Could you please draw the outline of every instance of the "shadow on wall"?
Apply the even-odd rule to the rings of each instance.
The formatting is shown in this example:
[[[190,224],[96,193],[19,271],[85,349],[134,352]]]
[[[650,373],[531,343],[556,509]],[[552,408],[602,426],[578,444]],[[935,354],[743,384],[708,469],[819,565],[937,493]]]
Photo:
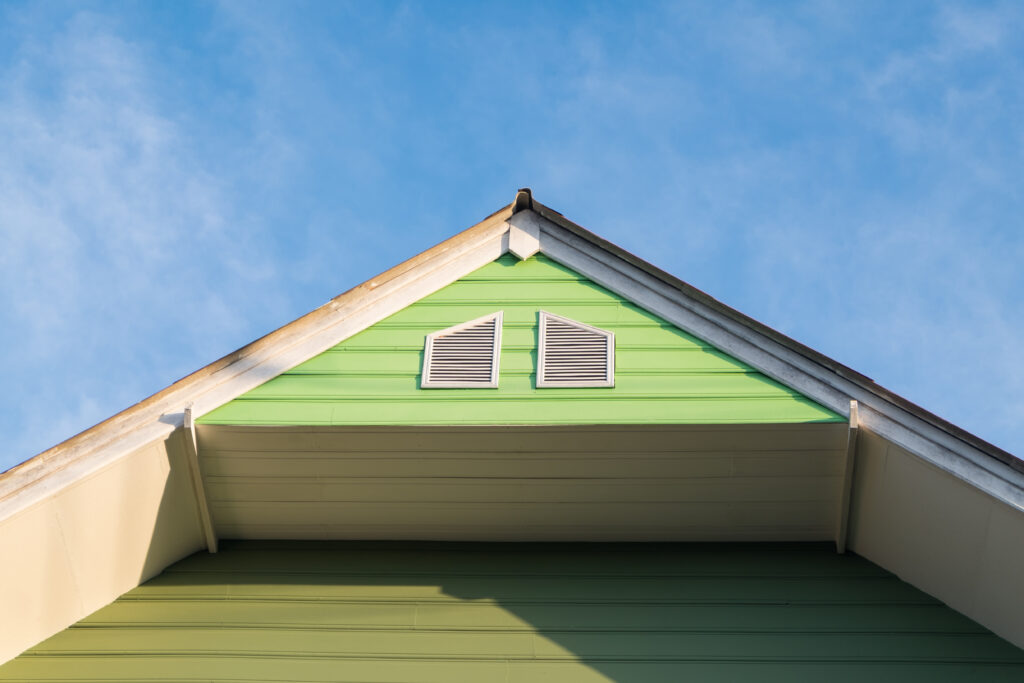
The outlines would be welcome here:
[[[0,680],[409,681],[451,682],[730,681],[1019,681],[1024,674],[1023,652],[860,557],[836,555],[828,544],[455,544],[226,542],[218,555],[198,553],[0,669]]]
[[[63,485],[67,471],[54,470],[52,479],[38,482],[26,495],[39,497],[22,509],[5,517],[0,524],[0,663],[94,611],[203,546],[193,496],[178,444],[180,429],[165,439],[154,440],[104,467]],[[28,463],[6,483],[31,482],[33,477],[47,468],[46,459]]]
[[[165,441],[159,458],[161,471],[166,467],[165,482],[160,496],[148,550],[139,579],[144,581],[155,575],[170,564],[205,546],[204,538],[187,465],[184,443],[185,431],[177,428]]]

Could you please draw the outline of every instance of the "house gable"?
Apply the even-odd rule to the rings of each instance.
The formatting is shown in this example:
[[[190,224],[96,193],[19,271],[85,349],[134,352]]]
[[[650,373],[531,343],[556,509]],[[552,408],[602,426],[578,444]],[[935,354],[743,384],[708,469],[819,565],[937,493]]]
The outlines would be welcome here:
[[[277,425],[686,424],[843,422],[847,419],[803,396],[574,271],[541,254],[522,261],[509,253],[203,416],[199,424]],[[495,389],[422,389],[420,376],[426,335],[499,311],[504,313],[499,384]],[[537,388],[538,322],[542,310],[615,333],[615,387]]]
[[[1024,595],[1018,588],[1024,565],[1024,462],[876,385],[869,379],[747,317],[577,225],[520,191],[513,203],[456,236],[329,301],[324,306],[176,382],[164,390],[0,476],[0,582],[0,652],[1,662],[69,625],[204,545],[204,532],[193,510],[204,494],[188,481],[195,454],[185,447],[196,434],[184,420],[186,406],[204,416],[510,252],[528,258],[538,251],[777,381],[838,414],[846,414],[854,400],[860,403],[859,438],[841,450],[851,467],[850,548],[1019,645],[1024,645]],[[264,449],[269,434],[326,448],[352,442],[346,426],[253,427],[207,424],[198,429],[224,430],[237,446],[238,430],[267,430],[261,434],[242,434]],[[674,441],[692,449],[691,431],[749,427],[798,432],[844,430],[841,424],[723,425],[654,425],[645,429],[666,428]],[[462,427],[466,430],[580,429],[563,425],[547,427]],[[409,439],[403,428],[386,426],[377,431]],[[209,439],[202,440],[199,460],[210,463]],[[255,502],[244,514],[247,521],[267,506]],[[591,438],[605,441],[599,425],[586,427]],[[736,533],[735,519],[717,535]],[[289,442],[281,455],[293,457],[295,441]],[[616,512],[602,503],[599,511],[610,516]],[[631,453],[636,445],[623,434]],[[654,521],[675,519],[662,513]]]

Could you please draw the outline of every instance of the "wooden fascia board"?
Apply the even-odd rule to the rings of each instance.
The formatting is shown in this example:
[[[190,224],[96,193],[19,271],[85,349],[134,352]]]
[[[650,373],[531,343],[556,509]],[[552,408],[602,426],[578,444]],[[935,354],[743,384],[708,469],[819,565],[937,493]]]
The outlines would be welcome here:
[[[837,552],[842,554],[846,551],[849,527],[850,506],[851,502],[854,471],[856,462],[856,452],[859,433],[859,407],[857,401],[850,401],[849,418],[847,434],[847,442],[843,462],[843,473],[836,517],[836,524],[835,541]]]
[[[506,250],[511,204],[472,227],[340,295],[319,308],[195,372],[154,395],[0,475],[0,520],[11,516],[152,441],[165,438],[184,424],[184,407],[192,404],[197,417],[227,402],[408,305],[501,256]]]
[[[198,441],[196,432],[192,406],[187,406],[184,411],[183,439],[186,461],[200,525],[209,553],[216,553],[218,549],[218,539],[210,510],[199,460]]]
[[[676,286],[623,258],[575,230],[571,231],[531,211],[523,211],[510,218],[510,223],[539,221],[541,226],[541,252],[687,331],[771,377],[842,415],[848,415],[850,400],[859,401],[861,425],[1016,509],[1024,511],[1024,472],[1002,459],[955,436],[904,406],[898,404],[859,380],[833,370],[765,333],[746,319],[741,320],[680,291]]]

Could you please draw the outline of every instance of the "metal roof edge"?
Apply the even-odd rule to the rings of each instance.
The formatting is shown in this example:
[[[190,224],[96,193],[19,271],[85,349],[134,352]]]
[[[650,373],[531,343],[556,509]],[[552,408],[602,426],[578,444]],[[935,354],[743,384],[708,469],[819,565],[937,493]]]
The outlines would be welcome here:
[[[747,327],[832,372],[848,381],[941,430],[953,437],[1024,474],[1024,460],[1017,457],[878,384],[874,380],[719,301],[712,296],[573,222],[557,211],[531,198],[528,207],[522,206],[517,212],[528,208],[540,216],[665,283],[686,296]]]

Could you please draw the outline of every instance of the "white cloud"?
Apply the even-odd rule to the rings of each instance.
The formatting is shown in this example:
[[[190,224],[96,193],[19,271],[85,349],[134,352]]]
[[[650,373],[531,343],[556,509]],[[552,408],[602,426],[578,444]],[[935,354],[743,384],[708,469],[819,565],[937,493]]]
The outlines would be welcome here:
[[[1018,30],[1021,16],[1018,6],[1008,5],[998,5],[994,7],[975,6],[976,7],[947,4],[941,8],[938,19],[939,44],[936,49],[939,54],[954,55],[969,51],[978,51],[998,48],[1007,36]]]
[[[9,416],[17,425],[34,427],[15,438],[12,452],[0,454],[0,468],[19,461],[139,399],[191,369],[167,352],[176,346],[192,347],[184,356],[209,361],[218,348],[227,352],[243,327],[237,308],[253,308],[245,299],[245,284],[273,275],[273,268],[246,246],[244,228],[259,229],[234,210],[226,189],[205,167],[201,152],[172,113],[161,106],[161,83],[148,68],[144,50],[120,36],[99,17],[79,12],[55,34],[25,35],[7,72],[0,75],[0,234],[0,319],[5,327],[3,372],[6,390],[20,394],[18,414]]]
[[[279,305],[300,288],[315,303],[402,258],[464,224],[447,222],[467,202],[489,182],[532,183],[539,199],[722,299],[854,366],[929,408],[1008,447],[1022,438],[1019,396],[1024,395],[1017,344],[1024,331],[1015,292],[1024,287],[1015,265],[1024,261],[1024,241],[1006,220],[1022,208],[1017,183],[1024,145],[1018,10],[1013,6],[946,5],[921,14],[920,23],[880,37],[869,24],[878,16],[843,3],[805,5],[792,14],[747,3],[712,9],[697,4],[622,13],[593,8],[570,21],[557,11],[509,36],[508,25],[483,19],[453,24],[409,5],[381,20],[343,9],[329,21],[283,10],[225,3],[204,27],[221,42],[211,55],[232,87],[205,129],[234,136],[214,151],[195,135],[195,118],[175,110],[173,90],[211,81],[180,74],[177,85],[163,83],[160,61],[102,18],[80,13],[58,33],[20,33],[10,68],[0,78],[0,238],[0,322],[15,331],[5,342],[14,361],[0,368],[8,385],[46,381],[26,392],[21,417],[29,429],[19,459],[68,435],[310,307]],[[984,411],[1005,429],[995,436],[973,425]],[[395,225],[430,202],[442,196],[414,227]],[[333,34],[331,21],[374,37]],[[75,365],[95,364],[93,376]]]
[[[1024,385],[1019,340],[1024,337],[1024,309],[1018,301],[1023,282],[1024,240],[1017,218],[1023,209],[1018,176],[1024,165],[1024,71],[1019,56],[1021,12],[1013,5],[982,9],[953,5],[920,17],[919,36],[890,38],[856,54],[828,54],[828,42],[863,36],[871,27],[825,18],[783,18],[747,5],[710,16],[690,8],[660,16],[659,31],[678,37],[679,48],[585,60],[577,78],[587,87],[563,89],[576,97],[563,103],[564,116],[579,122],[560,144],[536,149],[549,184],[572,197],[601,196],[574,217],[716,296],[873,377],[882,384],[1001,446],[1024,453]],[[751,107],[754,126],[778,116],[780,132],[730,131],[690,98],[714,101],[726,121],[745,121],[734,113]],[[595,145],[595,131],[622,129],[651,122],[650,138],[665,137],[663,144],[605,144]],[[706,132],[713,151],[685,149],[703,140],[669,133],[673,116]],[[593,112],[606,112],[604,93],[615,92],[623,108],[599,130],[589,122]],[[725,91],[686,64],[707,64],[717,78],[731,76]],[[804,129],[783,118],[802,116],[801,107],[813,108]],[[663,112],[655,121],[641,115],[653,108]],[[775,83],[787,83],[776,102]],[[695,45],[692,35],[712,36]],[[661,84],[645,93],[642,83]]]

